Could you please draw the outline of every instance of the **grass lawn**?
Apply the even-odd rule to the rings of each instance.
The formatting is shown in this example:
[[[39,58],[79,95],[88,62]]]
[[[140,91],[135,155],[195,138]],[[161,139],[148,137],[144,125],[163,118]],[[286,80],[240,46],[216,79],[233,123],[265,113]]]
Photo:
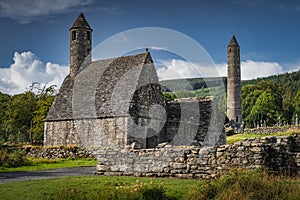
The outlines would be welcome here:
[[[58,159],[54,160],[50,159],[34,158],[28,158],[29,160],[28,164],[26,166],[14,167],[4,167],[0,166],[0,173],[3,172],[22,171],[31,171],[46,170],[58,168],[69,168],[73,167],[90,166],[96,166],[97,162],[95,159]]]
[[[93,176],[77,177],[69,177],[54,179],[14,182],[4,184],[0,184],[0,200],[27,199],[33,200],[38,199],[94,199],[109,200],[120,199],[132,200],[145,199],[165,199],[169,200],[182,199],[198,200],[203,199],[214,199],[218,200],[235,199],[293,199],[298,200],[300,197],[300,180],[284,177],[270,175],[264,171],[246,170],[234,170],[220,178],[208,181],[202,180],[185,180],[166,178],[148,178],[126,177]],[[164,190],[164,195],[158,197],[159,193]],[[143,196],[138,196],[143,193]]]
[[[72,197],[63,196],[71,191],[76,197],[77,195],[76,199],[94,199],[95,195],[97,195],[97,191],[102,191],[109,190],[118,186],[130,185],[134,185],[138,182],[148,183],[153,182],[153,184],[161,184],[166,191],[166,195],[171,199],[175,199],[180,198],[187,194],[190,188],[197,185],[200,181],[194,180],[164,179],[160,178],[151,179],[149,178],[123,177],[116,177],[94,176],[87,176],[83,177],[71,177],[54,179],[40,180],[28,181],[14,182],[0,185],[0,200],[11,199],[47,199],[56,198],[58,195],[62,198],[59,199],[72,199]]]
[[[266,135],[268,134],[254,134],[256,133],[248,134],[249,133],[243,134],[235,134],[227,137],[227,144],[233,144],[235,142],[241,141],[246,138],[258,138],[270,136],[270,137],[273,136],[283,136],[296,135],[294,134],[300,135],[300,131],[290,131],[292,132],[287,132],[272,134]]]

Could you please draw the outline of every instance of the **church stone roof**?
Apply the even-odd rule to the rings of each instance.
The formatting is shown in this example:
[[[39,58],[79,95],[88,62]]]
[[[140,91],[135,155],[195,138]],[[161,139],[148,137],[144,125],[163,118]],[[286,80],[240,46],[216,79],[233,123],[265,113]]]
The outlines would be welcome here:
[[[128,111],[132,96],[129,95],[134,93],[138,87],[148,82],[154,82],[158,84],[158,81],[153,62],[149,51],[141,54],[119,57],[111,59],[95,61],[90,64],[79,72],[76,77],[72,78],[69,74],[65,79],[61,87],[45,120],[46,121],[56,121],[76,119],[87,119],[111,117],[128,115]],[[114,107],[113,98],[118,101]],[[120,94],[124,96],[115,96]]]
[[[239,45],[234,35],[233,36],[230,41],[228,47],[239,47]]]
[[[70,29],[70,30],[73,29],[80,28],[84,28],[92,30],[84,16],[83,13],[80,13],[76,20],[75,21]]]

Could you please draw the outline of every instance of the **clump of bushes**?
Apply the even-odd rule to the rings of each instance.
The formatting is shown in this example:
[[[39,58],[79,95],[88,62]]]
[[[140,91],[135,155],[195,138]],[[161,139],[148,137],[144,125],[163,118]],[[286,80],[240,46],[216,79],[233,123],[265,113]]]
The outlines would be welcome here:
[[[300,195],[300,189],[299,180],[293,180],[289,178],[277,176],[271,174],[266,171],[258,170],[235,170],[223,176],[218,179],[207,181],[201,182],[199,186],[194,187],[190,190],[186,199],[192,200],[213,199],[221,200],[234,199],[243,199],[254,200],[259,199],[263,200],[280,199],[288,199],[290,200],[295,199],[299,199]]]
[[[5,148],[1,146],[0,147],[0,166],[5,167],[17,167],[29,164],[29,160],[26,157],[23,151],[21,150],[16,149],[12,148]]]

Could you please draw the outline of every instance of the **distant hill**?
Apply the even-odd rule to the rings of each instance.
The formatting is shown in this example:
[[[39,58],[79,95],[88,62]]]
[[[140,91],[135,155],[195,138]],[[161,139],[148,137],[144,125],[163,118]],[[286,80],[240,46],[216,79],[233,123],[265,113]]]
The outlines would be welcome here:
[[[160,81],[160,83],[162,86],[162,91],[165,92],[174,92],[184,90],[192,91],[209,87],[220,87],[223,83],[225,87],[227,84],[227,77],[210,77],[208,78],[194,78],[180,79],[166,80]]]
[[[187,90],[189,91],[207,88],[207,86],[212,87],[218,87],[223,83],[226,89],[227,85],[227,77],[220,77],[222,78],[215,77],[209,78],[192,78],[182,79],[164,80],[159,82],[162,86],[162,91],[165,92],[169,92],[173,91],[174,92],[183,90]],[[246,80],[242,81],[242,86],[250,85],[250,84],[254,85],[262,81],[274,81],[278,86],[282,87],[282,89],[288,88],[293,91],[292,92],[294,95],[300,88],[300,69],[299,71],[288,73],[259,78],[250,80]]]
[[[299,90],[300,90],[300,70],[294,72],[275,75],[267,77],[259,78],[251,80],[242,81],[242,86],[245,86],[250,84],[254,85],[262,81],[273,81],[284,90],[289,89],[292,91],[293,95]]]

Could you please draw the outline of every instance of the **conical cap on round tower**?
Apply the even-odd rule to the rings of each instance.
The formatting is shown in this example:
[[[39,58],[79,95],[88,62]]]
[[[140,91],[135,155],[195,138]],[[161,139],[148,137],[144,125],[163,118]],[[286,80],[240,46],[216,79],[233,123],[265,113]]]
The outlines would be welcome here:
[[[70,30],[72,29],[81,28],[88,29],[92,31],[92,30],[84,16],[82,12],[81,12],[75,21],[70,29]]]
[[[239,45],[234,35],[233,35],[228,45],[228,47],[239,47]]]

